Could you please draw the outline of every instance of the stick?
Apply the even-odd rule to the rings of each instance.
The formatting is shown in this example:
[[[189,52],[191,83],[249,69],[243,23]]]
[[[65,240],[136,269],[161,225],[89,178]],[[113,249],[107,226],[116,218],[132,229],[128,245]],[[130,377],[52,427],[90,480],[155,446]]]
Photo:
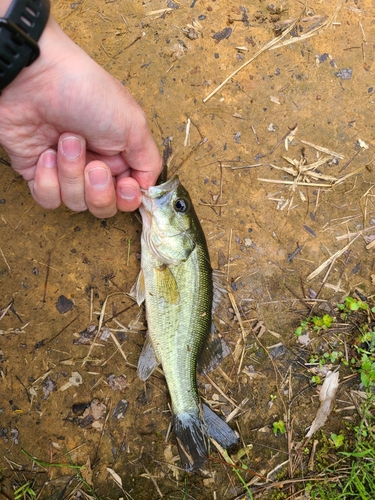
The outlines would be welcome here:
[[[44,286],[44,290],[42,302],[45,303],[46,301],[46,297],[48,280],[49,276],[51,259],[51,252],[49,249],[48,254],[47,265],[46,276]]]

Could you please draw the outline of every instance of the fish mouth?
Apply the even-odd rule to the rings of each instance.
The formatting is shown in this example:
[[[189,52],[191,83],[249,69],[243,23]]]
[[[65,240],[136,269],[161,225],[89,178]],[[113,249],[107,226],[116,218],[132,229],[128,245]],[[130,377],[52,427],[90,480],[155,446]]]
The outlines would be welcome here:
[[[165,182],[161,184],[149,187],[148,190],[141,190],[144,196],[153,199],[157,199],[162,197],[166,194],[176,189],[180,182],[177,175],[173,175],[170,179]]]
[[[177,176],[178,175],[174,175],[164,183],[154,186],[149,187],[147,190],[141,188],[142,196],[142,203],[140,208],[141,216],[143,211],[149,219],[156,208],[164,202],[163,198],[167,195],[173,192],[178,186],[180,182]]]

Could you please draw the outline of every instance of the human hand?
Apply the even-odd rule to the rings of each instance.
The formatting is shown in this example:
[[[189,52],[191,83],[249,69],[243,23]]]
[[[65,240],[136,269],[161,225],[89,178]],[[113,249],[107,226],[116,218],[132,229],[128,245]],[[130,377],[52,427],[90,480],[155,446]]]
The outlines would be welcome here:
[[[146,116],[130,94],[119,82],[98,65],[63,32],[54,20],[50,18],[39,42],[41,55],[32,65],[24,69],[0,95],[0,141],[10,158],[12,167],[25,178],[35,200],[46,209],[56,208],[63,202],[69,208],[75,211],[89,210],[97,217],[109,217],[115,214],[117,209],[124,211],[133,211],[141,204],[140,186],[146,189],[155,183],[161,170],[162,160],[147,123]]]

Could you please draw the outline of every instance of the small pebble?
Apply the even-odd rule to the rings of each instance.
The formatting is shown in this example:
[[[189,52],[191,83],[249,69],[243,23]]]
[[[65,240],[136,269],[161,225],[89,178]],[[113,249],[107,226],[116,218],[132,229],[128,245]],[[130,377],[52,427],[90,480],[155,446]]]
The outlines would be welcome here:
[[[205,20],[206,19],[206,15],[202,14],[198,16],[198,20]]]

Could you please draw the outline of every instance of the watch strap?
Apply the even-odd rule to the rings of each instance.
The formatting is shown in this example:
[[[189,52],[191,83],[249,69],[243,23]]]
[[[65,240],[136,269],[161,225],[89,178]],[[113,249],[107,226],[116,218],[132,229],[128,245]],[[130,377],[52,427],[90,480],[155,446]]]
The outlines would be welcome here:
[[[23,68],[31,64],[39,55],[39,48],[37,43],[47,23],[50,12],[50,0],[13,0],[4,18],[0,18],[0,92],[10,83],[13,81]]]

